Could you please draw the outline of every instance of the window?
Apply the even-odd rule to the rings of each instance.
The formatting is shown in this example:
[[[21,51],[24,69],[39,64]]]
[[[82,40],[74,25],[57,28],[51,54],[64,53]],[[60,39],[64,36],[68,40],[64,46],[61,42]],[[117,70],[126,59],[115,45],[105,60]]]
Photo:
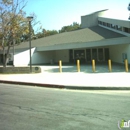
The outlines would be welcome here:
[[[122,27],[120,26],[118,26],[117,29],[121,31],[122,31]]]
[[[129,29],[125,27],[124,28],[124,32],[127,32],[128,34],[129,30]]]
[[[98,24],[102,25],[102,21],[98,21]]]
[[[103,48],[99,48],[98,51],[98,59],[99,61],[103,61]]]
[[[107,27],[111,27],[111,24],[109,23],[107,23]]]
[[[122,61],[124,62],[127,58],[127,53],[122,53]]]
[[[112,28],[115,28],[115,26],[116,25],[112,24]]]
[[[106,24],[107,23],[103,22],[103,25],[106,26]]]

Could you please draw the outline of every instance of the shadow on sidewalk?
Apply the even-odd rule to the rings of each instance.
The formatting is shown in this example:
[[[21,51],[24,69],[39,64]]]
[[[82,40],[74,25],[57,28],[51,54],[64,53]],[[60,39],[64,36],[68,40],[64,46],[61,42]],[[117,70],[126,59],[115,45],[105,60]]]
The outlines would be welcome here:
[[[57,66],[51,66],[53,65],[49,66],[50,65],[46,66],[41,66],[44,73],[45,72],[49,72],[53,73],[51,72],[58,73],[59,71],[59,67]],[[102,65],[98,64],[100,65],[96,65],[95,69],[96,68],[95,74],[96,73],[107,73],[109,72],[108,65]],[[70,72],[74,73],[72,72],[77,72],[77,66],[75,65],[65,65],[63,66],[62,67],[62,72]],[[112,72],[127,72],[125,71],[125,67],[124,65],[120,65],[114,64],[112,66]],[[92,66],[90,65],[81,65],[80,68],[80,72],[87,73],[94,73],[92,70]]]

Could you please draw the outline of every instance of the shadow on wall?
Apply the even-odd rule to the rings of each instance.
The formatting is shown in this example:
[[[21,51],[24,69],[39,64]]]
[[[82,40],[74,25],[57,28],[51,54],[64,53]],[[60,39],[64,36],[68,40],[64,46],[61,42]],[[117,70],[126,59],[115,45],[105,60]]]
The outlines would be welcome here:
[[[104,28],[102,28],[98,26],[93,26],[95,27],[90,27],[89,29],[101,36],[105,38],[105,39],[114,38],[121,37],[125,37],[127,36],[114,32]]]

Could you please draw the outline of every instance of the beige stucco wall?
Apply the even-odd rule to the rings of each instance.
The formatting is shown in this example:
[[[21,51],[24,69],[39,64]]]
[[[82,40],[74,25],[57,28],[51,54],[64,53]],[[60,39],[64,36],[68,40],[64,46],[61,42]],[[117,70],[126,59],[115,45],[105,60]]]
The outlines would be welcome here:
[[[69,62],[69,50],[56,50],[54,51],[42,51],[36,52],[33,54],[32,63],[35,64],[49,64],[47,63],[51,64],[56,63],[60,60],[62,60],[62,62]]]
[[[47,63],[51,64],[51,60],[52,60],[56,63],[60,60],[62,60],[62,62],[69,62],[69,50],[63,50],[47,51],[43,51],[37,52],[35,48],[32,48],[32,64],[49,64]],[[120,63],[124,63],[123,61],[122,54],[125,53],[127,54],[127,58],[130,65],[130,44],[125,44],[121,45],[117,45],[105,46],[109,48],[110,55],[110,59],[114,62]],[[29,53],[29,49],[25,49],[27,50],[23,50],[20,52],[15,52],[14,61],[14,65],[17,66],[27,66],[29,64],[30,60]]]
[[[114,45],[109,47],[110,51],[109,49],[110,53],[110,57],[112,61],[119,63],[125,63],[123,61],[122,54],[125,53],[127,54],[127,58],[129,63],[130,63],[130,44],[126,44],[122,45]]]
[[[45,64],[50,63],[50,60],[53,59],[54,59],[54,51],[50,51],[38,52],[34,49],[36,48],[32,48],[31,50],[32,54],[31,53],[32,59],[32,64]],[[14,65],[17,66],[25,66],[29,65],[30,62],[29,49],[24,50],[15,52],[14,61]]]
[[[53,58],[54,60],[54,51],[43,51],[39,52],[35,52],[32,57],[32,63],[35,64],[46,64],[50,63]]]
[[[27,66],[30,62],[30,57],[29,53],[30,55],[29,51],[30,53],[29,49],[21,49],[23,50],[19,50],[15,51],[14,60],[14,65],[17,66]],[[35,53],[35,48],[32,48],[31,51],[31,56],[33,56],[34,51]]]
[[[69,62],[69,50],[59,50],[55,51],[55,56],[54,61],[57,62],[60,60],[62,60],[62,62]]]
[[[63,50],[47,51],[39,51],[39,52],[35,50],[37,49],[33,48],[32,49],[32,56],[31,54],[32,58],[32,64],[52,64],[50,63],[54,64],[52,63],[57,62],[60,60],[62,60],[62,62],[69,62],[69,50]],[[15,52],[14,61],[14,65],[17,66],[25,66],[29,65],[30,62],[29,49],[25,49],[25,50]]]

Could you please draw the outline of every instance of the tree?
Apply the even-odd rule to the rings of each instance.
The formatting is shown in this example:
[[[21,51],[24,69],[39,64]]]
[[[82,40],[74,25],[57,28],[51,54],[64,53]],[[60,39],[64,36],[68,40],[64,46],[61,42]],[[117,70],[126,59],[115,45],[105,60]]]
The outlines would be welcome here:
[[[81,25],[76,22],[73,22],[73,24],[66,26],[64,26],[60,29],[62,30],[56,31],[58,30],[47,30],[43,28],[43,30],[41,27],[42,31],[43,32],[38,32],[36,35],[37,38],[41,38],[46,37],[52,35],[58,34],[59,33],[72,31],[77,30],[81,28]]]
[[[48,36],[57,34],[59,33],[55,30],[48,30],[46,31],[45,32],[45,36]]]
[[[32,13],[29,15],[33,17],[33,19],[31,23],[31,39],[33,40],[41,37],[41,34],[42,33],[38,32],[42,30],[42,26],[40,22],[41,21],[37,21],[37,17],[35,13]],[[21,40],[22,42],[30,40],[29,39],[29,33],[23,33],[22,38],[21,36]],[[39,25],[38,26],[35,30],[35,32],[33,28],[35,25]],[[27,23],[27,22],[26,21],[26,23]],[[29,26],[28,25],[28,27],[29,27]]]
[[[26,15],[24,11],[23,10],[26,4],[24,1],[25,0],[3,0],[1,1],[0,2],[0,46],[2,47],[3,53],[3,66],[6,67],[9,55],[9,53],[11,46],[15,45],[20,43],[23,37],[29,33],[28,24],[27,20],[25,15]],[[5,52],[5,47],[7,50],[6,55]]]
[[[42,32],[38,32],[36,35],[36,37],[40,38],[52,35],[58,34],[58,31],[56,30],[50,30],[42,29]]]
[[[45,36],[44,35],[42,32],[38,32],[36,35],[37,38],[41,38]]]
[[[73,31],[81,28],[81,27],[77,22],[73,22],[73,24],[72,25],[64,26],[60,29],[62,30],[59,30],[60,33],[65,32]]]

